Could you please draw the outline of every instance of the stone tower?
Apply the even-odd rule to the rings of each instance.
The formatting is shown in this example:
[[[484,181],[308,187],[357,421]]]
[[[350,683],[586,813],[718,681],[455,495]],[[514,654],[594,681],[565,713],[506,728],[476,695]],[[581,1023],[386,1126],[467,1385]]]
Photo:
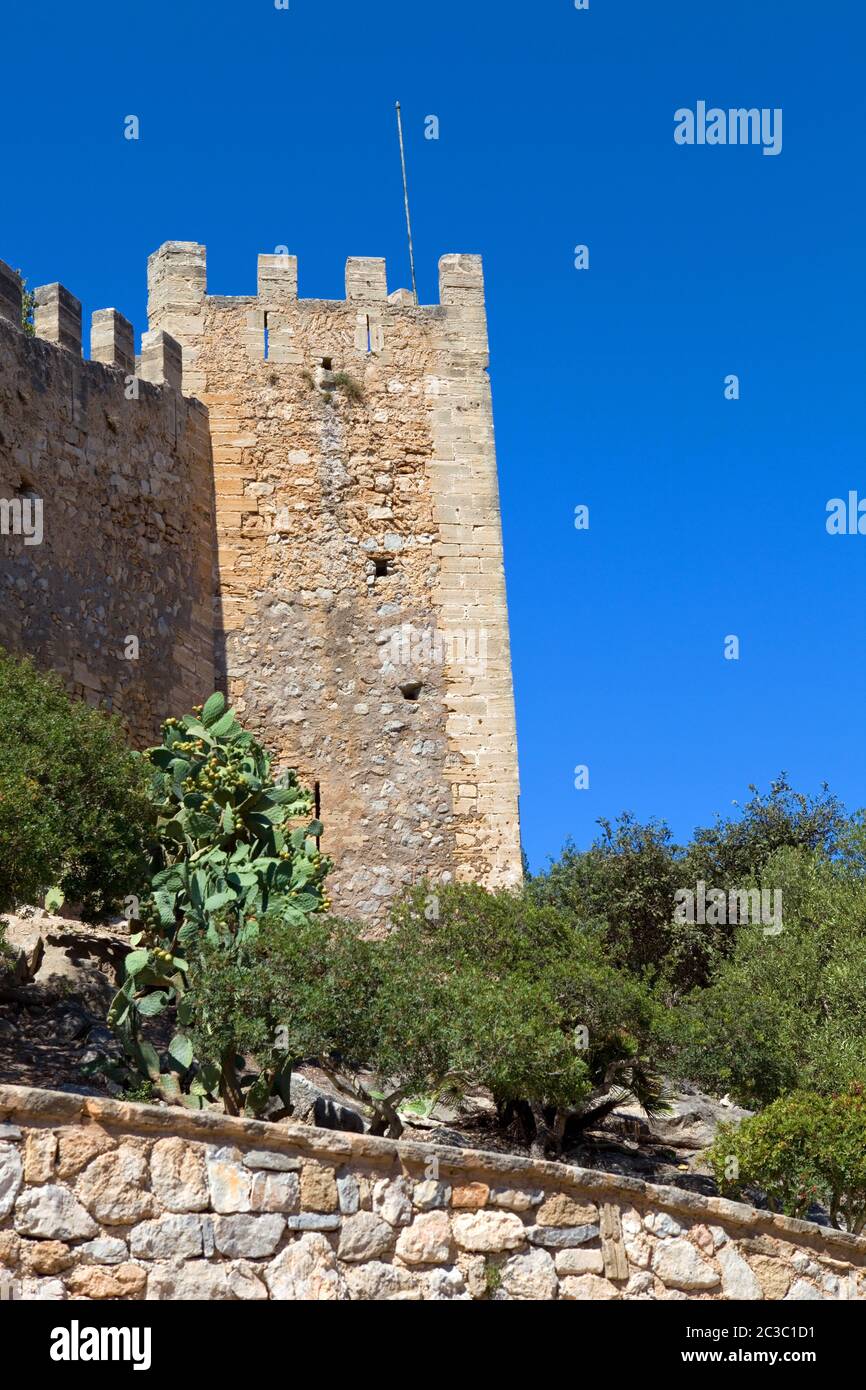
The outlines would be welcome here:
[[[259,256],[256,296],[208,296],[204,246],[169,241],[149,258],[149,328],[181,343],[184,393],[205,403],[209,417],[215,479],[219,589],[217,623],[225,636],[221,659],[230,697],[246,723],[315,789],[325,827],[322,849],[336,860],[332,894],[335,910],[375,918],[402,884],[425,877],[473,879],[491,886],[515,885],[521,877],[516,740],[481,261],[476,256],[450,255],[440,261],[440,305],[418,308],[407,290],[388,293],[384,260],[349,259],[345,301],[298,300],[297,258],[286,254]]]

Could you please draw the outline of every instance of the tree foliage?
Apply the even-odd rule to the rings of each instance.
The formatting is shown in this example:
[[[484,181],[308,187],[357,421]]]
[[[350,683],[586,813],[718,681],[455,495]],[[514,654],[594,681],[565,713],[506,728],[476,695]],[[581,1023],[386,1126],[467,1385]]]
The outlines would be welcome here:
[[[655,820],[642,824],[627,812],[614,821],[600,820],[601,834],[586,852],[567,844],[559,860],[528,881],[527,891],[535,902],[557,906],[584,922],[602,921],[608,948],[629,971],[648,974],[665,985],[669,1001],[708,981],[733,947],[737,932],[734,925],[676,921],[676,890],[695,887],[701,881],[723,892],[768,884],[767,867],[776,852],[785,848],[813,851],[827,859],[834,854],[847,825],[842,806],[826,787],[814,798],[794,792],[782,773],[764,794],[750,786],[751,798],[732,816],[717,819],[711,827],[697,828],[687,846],[677,845],[666,823]]]
[[[739,1197],[750,1187],[758,1187],[772,1208],[793,1217],[805,1217],[815,1202],[826,1207],[833,1225],[860,1235],[866,1225],[866,1103],[862,1086],[831,1096],[798,1090],[778,1099],[760,1114],[742,1121],[739,1127],[723,1126],[707,1155],[722,1192]]]
[[[119,721],[68,696],[57,677],[38,673],[31,663],[0,651],[0,911],[12,909],[17,903],[39,901],[50,888],[56,888],[90,920],[111,913],[126,895],[140,892],[147,883],[147,844],[153,820],[144,773],[126,744]]]
[[[856,821],[840,839],[834,859],[813,851],[785,848],[768,859],[764,875],[782,893],[783,921],[779,935],[767,935],[761,926],[739,926],[732,949],[707,987],[693,991],[674,1010],[659,1016],[669,1069],[715,1092],[729,1091],[746,1104],[767,1104],[787,1090],[803,1088],[829,1094],[854,1080],[866,1083],[866,882],[862,865],[863,827]]]

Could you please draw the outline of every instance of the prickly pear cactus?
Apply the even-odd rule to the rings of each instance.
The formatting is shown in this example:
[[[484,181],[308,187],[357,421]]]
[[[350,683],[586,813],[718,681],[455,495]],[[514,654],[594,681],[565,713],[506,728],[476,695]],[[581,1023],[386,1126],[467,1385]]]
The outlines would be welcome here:
[[[277,911],[290,923],[302,923],[308,915],[329,908],[323,882],[331,866],[317,848],[323,825],[310,817],[313,801],[291,772],[274,781],[270,757],[238,721],[221,694],[215,694],[191,714],[164,722],[162,744],[142,754],[152,771],[152,796],[157,816],[151,895],[141,902],[122,984],[108,1016],[136,1070],[168,1099],[180,1098],[194,1104],[213,1091],[214,1078],[189,1074],[194,1067],[191,1043],[182,1031],[185,1019],[184,999],[191,987],[190,962],[200,939],[232,951],[253,938],[262,914]],[[166,1075],[154,1049],[141,1038],[141,1020],[154,1017],[171,1005],[176,1005],[179,1030],[168,1049]]]

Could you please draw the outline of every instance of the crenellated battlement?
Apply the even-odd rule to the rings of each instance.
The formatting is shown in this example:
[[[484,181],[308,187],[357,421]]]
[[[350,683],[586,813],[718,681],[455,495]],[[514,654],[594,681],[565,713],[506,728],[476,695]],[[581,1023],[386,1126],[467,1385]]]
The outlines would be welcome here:
[[[106,366],[119,368],[128,376],[136,375],[154,384],[181,391],[181,346],[165,332],[144,334],[141,358],[136,360],[133,325],[114,308],[95,310],[91,317],[90,344],[90,361]],[[76,357],[83,356],[82,309],[80,301],[62,284],[56,282],[34,288],[34,337],[53,344]],[[20,275],[4,262],[0,261],[0,316],[21,327],[23,288]]]
[[[365,309],[408,311],[421,317],[444,308],[484,310],[483,270],[480,256],[451,254],[439,260],[439,305],[416,305],[412,291],[401,287],[389,293],[385,258],[349,257],[345,265],[345,300],[298,299],[298,257],[282,252],[258,255],[256,295],[216,296],[207,293],[207,247],[193,242],[168,241],[147,259],[149,331],[143,334],[141,358],[136,359],[133,326],[115,307],[93,311],[90,329],[90,360],[179,391],[183,389],[183,368],[187,371],[186,393],[193,394],[202,386],[195,368],[206,309],[241,306],[248,310],[247,328],[255,342],[266,327],[273,333],[274,363],[296,361],[287,324],[279,319],[280,309],[343,305],[360,314],[355,338],[360,351],[371,333],[374,341],[381,341],[381,327],[360,313]],[[77,356],[83,356],[82,304],[62,283],[54,282],[34,289],[34,335]],[[20,326],[24,288],[17,272],[0,260],[0,316]]]
[[[384,354],[395,334],[438,332],[444,349],[472,356],[485,368],[488,354],[483,271],[480,255],[448,254],[439,260],[439,303],[417,306],[413,293],[404,287],[389,291],[385,258],[348,257],[345,268],[345,295],[344,299],[298,298],[298,258],[283,249],[258,256],[256,294],[212,295],[207,292],[207,247],[195,242],[168,241],[148,257],[148,319],[151,330],[162,330],[182,344],[184,392],[203,399],[208,393],[203,364],[209,357],[208,339],[235,343],[244,359],[313,370],[334,355],[353,370],[359,366],[358,358]],[[315,350],[312,358],[301,351],[300,343],[312,337]],[[312,335],[303,324],[318,323]]]
[[[259,300],[264,306],[298,300],[298,257],[283,251],[258,255],[256,295],[209,296],[207,290],[207,251],[204,245],[192,242],[169,241],[162,244],[148,259],[149,319],[171,315],[195,316],[200,312],[206,299],[230,302]],[[399,308],[425,309],[453,306],[484,306],[484,289],[481,256],[449,253],[439,260],[439,305],[416,305],[411,290],[401,288],[389,293],[385,258],[348,257],[345,269],[345,301],[311,298],[300,303],[388,303]]]

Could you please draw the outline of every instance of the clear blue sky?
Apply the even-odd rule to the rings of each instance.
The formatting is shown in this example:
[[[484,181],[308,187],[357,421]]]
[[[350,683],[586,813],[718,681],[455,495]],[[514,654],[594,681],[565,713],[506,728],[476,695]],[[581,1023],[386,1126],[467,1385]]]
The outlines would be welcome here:
[[[145,256],[167,238],[206,242],[212,293],[252,293],[257,253],[285,243],[300,258],[301,295],[341,297],[346,255],[387,255],[392,289],[408,280],[392,103],[404,103],[422,300],[436,301],[436,259],[446,251],[484,253],[521,759],[524,842],[536,869],[570,836],[586,845],[601,814],[664,815],[680,836],[783,768],[807,791],[827,780],[852,807],[866,803],[866,536],[830,538],[824,528],[826,500],[866,486],[866,341],[864,157],[866,17],[862,0],[593,0],[583,13],[569,0],[438,0],[437,4],[296,0],[283,12],[269,0],[48,3],[8,10],[0,107],[4,189],[0,255],[36,284],[60,279],[92,309],[112,304],[145,327]],[[783,108],[783,153],[772,159],[754,148],[684,148],[673,143],[674,110],[697,104]],[[578,534],[572,519],[577,503],[591,506],[591,530]],[[590,245],[590,271],[573,269],[575,244]],[[141,140],[123,140],[125,115],[140,116]],[[724,400],[726,374],[740,374],[741,400]],[[723,639],[740,636],[740,662],[723,660]],[[575,765],[590,766],[590,790],[573,789]],[[440,140],[424,140],[424,117],[440,117]]]

